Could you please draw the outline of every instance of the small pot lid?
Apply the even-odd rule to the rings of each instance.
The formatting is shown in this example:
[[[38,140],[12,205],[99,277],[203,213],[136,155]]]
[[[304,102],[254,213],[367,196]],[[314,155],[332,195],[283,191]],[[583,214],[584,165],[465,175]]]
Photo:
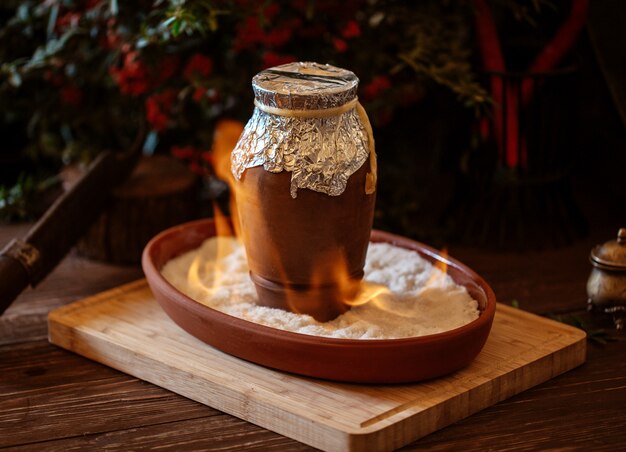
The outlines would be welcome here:
[[[590,259],[593,265],[600,268],[619,271],[626,271],[626,228],[620,228],[617,235],[617,240],[608,241],[602,245],[599,245],[593,248],[590,255]]]
[[[252,80],[252,85],[256,100],[262,104],[268,106],[292,110],[309,110],[335,108],[347,103],[356,97],[359,80],[355,74],[348,70],[326,64],[320,64],[312,62],[293,62],[263,70],[254,76]]]

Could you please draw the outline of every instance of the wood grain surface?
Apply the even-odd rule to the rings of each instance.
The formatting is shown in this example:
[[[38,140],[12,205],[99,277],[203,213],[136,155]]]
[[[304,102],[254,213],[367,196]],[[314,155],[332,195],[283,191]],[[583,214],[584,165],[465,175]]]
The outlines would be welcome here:
[[[241,418],[324,450],[333,451],[371,451],[395,449],[471,414],[582,364],[585,359],[585,333],[578,329],[503,305],[498,307],[491,334],[482,352],[467,368],[445,377],[409,385],[356,385],[336,383],[282,373],[235,358],[202,343],[175,325],[158,306],[145,280],[140,280],[57,309],[49,314],[49,336],[52,343]]]
[[[111,266],[70,255],[40,286],[23,294],[0,320],[0,446],[9,450],[151,450],[213,450],[228,451],[253,450],[306,451],[310,447],[170,392],[49,344],[46,339],[46,316],[51,309],[136,279],[141,276],[140,268]],[[500,302],[518,301],[521,309],[544,315],[554,314],[575,315],[585,321],[591,329],[605,328],[614,340],[605,345],[589,344],[584,365],[446,427],[401,449],[406,451],[421,450],[543,450],[552,449],[614,451],[622,449],[626,416],[626,342],[624,334],[613,332],[610,318],[585,312],[585,285],[590,269],[587,258],[591,247],[612,237],[621,223],[615,221],[615,205],[603,205],[593,198],[591,236],[565,248],[517,253],[505,253],[453,246],[449,248],[450,254],[480,273],[492,286]],[[0,246],[25,233],[29,225],[0,226]]]

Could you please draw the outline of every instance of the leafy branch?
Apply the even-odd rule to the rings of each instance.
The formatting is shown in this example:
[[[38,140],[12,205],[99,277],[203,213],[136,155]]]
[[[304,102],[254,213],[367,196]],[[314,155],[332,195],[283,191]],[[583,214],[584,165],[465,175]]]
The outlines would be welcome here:
[[[38,181],[31,175],[27,175],[23,173],[18,178],[17,183],[11,186],[0,185],[0,221],[7,222],[29,218],[32,211],[30,204],[34,202],[43,193],[55,186],[59,181],[58,175]]]
[[[479,107],[489,102],[489,97],[486,91],[476,79],[470,63],[471,47],[468,43],[468,24],[463,12],[458,9],[449,12],[442,18],[438,16],[438,10],[434,11],[429,7],[425,7],[423,14],[416,15],[416,21],[407,28],[406,38],[409,48],[399,53],[398,57],[401,61],[400,65],[395,67],[393,71],[399,71],[404,67],[408,67],[418,74],[448,88],[458,95],[459,99],[468,107]]]

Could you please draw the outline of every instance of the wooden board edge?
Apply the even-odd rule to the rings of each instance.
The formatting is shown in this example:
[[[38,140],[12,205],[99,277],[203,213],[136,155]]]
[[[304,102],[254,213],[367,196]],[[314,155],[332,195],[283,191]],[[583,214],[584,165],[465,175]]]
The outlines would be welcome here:
[[[393,449],[399,448],[434,432],[453,424],[474,414],[584,364],[586,357],[586,335],[580,330],[573,328],[582,334],[575,333],[576,338],[568,345],[555,353],[549,354],[522,367],[511,371],[491,381],[484,383],[450,399],[444,404],[439,404],[426,410],[422,410],[401,420],[387,419],[384,426],[374,426],[358,434],[351,434],[349,451],[366,451],[385,450],[391,444]],[[533,379],[521,384],[507,386],[500,384],[506,379],[522,381],[522,376],[534,375]],[[492,386],[496,382],[500,392],[494,392]],[[461,404],[451,411],[449,404]],[[397,414],[406,416],[406,411]],[[476,403],[480,399],[483,403]]]
[[[352,434],[341,429],[300,417],[284,409],[257,399],[250,403],[251,394],[241,393],[212,382],[198,379],[182,370],[137,353],[122,345],[109,343],[103,340],[91,331],[85,331],[74,325],[64,323],[62,313],[49,317],[49,340],[52,344],[170,391],[241,419],[319,449],[331,451],[349,451]],[[175,381],[186,381],[185,387],[173,387]],[[155,367],[160,367],[160,372],[154,372]],[[91,300],[92,304],[98,300]]]

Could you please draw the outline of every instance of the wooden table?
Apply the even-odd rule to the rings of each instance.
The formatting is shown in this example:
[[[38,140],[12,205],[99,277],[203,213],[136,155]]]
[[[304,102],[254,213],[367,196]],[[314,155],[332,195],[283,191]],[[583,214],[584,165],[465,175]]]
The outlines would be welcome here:
[[[290,451],[311,449],[299,443],[50,345],[46,338],[46,314],[53,308],[141,277],[140,268],[110,266],[71,255],[36,289],[25,292],[0,319],[0,447],[40,450],[69,450],[75,448],[109,448],[127,450],[146,448],[243,450],[250,449]],[[604,345],[589,343],[587,364],[408,445],[405,450],[486,450],[568,448],[614,451],[623,448],[626,420],[626,335],[614,332],[609,318],[586,313],[585,283],[590,270],[587,257],[592,245],[612,238],[619,225],[592,229],[592,236],[566,248],[538,252],[500,253],[452,246],[450,253],[473,268],[490,282],[501,302],[517,301],[521,309],[541,314],[577,315],[593,329],[606,328],[615,340]],[[26,225],[0,226],[0,246],[27,230]]]

